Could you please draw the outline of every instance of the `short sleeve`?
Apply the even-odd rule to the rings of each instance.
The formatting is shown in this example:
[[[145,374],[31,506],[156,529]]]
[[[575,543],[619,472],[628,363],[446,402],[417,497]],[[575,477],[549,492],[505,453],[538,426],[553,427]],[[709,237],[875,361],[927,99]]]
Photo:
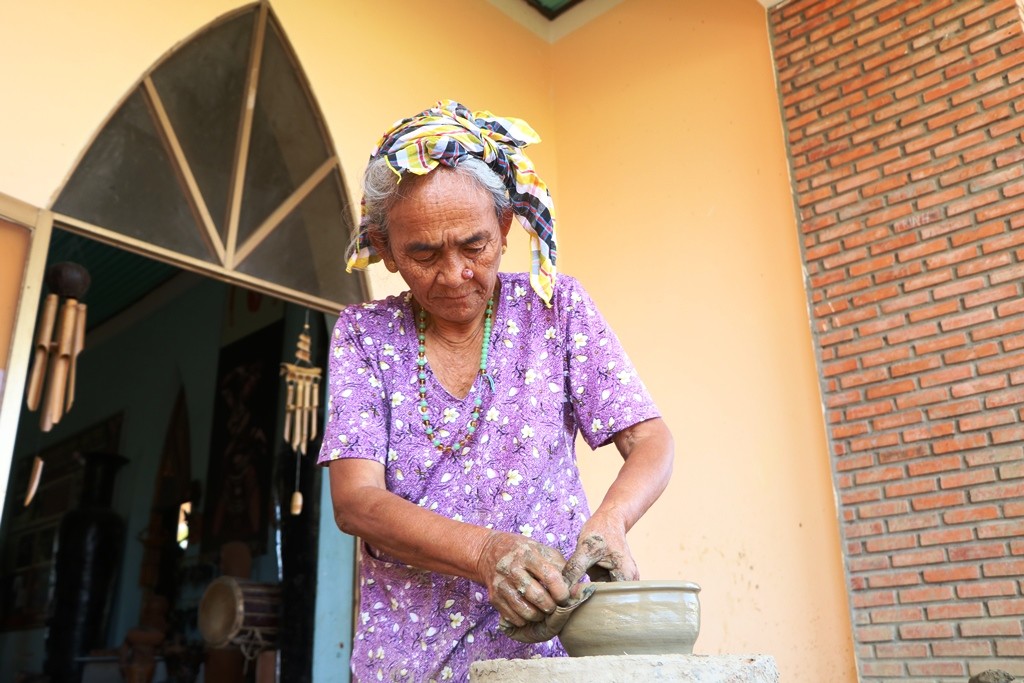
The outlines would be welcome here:
[[[595,448],[608,444],[617,432],[644,421],[661,415],[616,335],[579,282],[567,276],[561,276],[558,306],[564,332],[568,392],[579,430],[590,447]]]
[[[358,305],[345,309],[339,317],[333,331],[329,353],[328,392],[327,416],[318,464],[325,464],[340,458],[374,459],[383,465],[387,451],[389,410],[374,351],[379,345],[373,343],[373,332],[363,321],[364,310]]]

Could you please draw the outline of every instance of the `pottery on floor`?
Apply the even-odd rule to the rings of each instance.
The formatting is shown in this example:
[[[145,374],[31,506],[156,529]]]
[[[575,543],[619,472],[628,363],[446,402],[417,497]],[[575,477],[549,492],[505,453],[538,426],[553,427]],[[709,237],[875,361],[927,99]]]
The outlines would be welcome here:
[[[699,585],[688,581],[646,580],[627,582],[594,582],[595,593],[574,611],[558,636],[570,656],[691,654],[700,629]]]

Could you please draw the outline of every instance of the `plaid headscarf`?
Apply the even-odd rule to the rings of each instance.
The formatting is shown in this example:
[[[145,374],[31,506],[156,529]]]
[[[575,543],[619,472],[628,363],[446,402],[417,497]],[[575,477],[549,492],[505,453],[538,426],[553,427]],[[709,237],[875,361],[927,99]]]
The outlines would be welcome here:
[[[371,160],[384,155],[390,168],[401,177],[403,171],[423,176],[441,164],[454,168],[466,157],[473,156],[483,160],[503,182],[510,196],[513,210],[530,236],[532,258],[531,285],[549,306],[556,274],[556,248],[554,206],[546,185],[536,174],[531,161],[521,149],[527,145],[541,141],[539,136],[526,122],[516,118],[497,117],[486,111],[470,112],[463,104],[450,100],[444,100],[417,115],[397,122],[382,138],[371,155]],[[368,238],[368,224],[364,198],[358,235],[349,249],[346,269],[363,268],[381,259]]]

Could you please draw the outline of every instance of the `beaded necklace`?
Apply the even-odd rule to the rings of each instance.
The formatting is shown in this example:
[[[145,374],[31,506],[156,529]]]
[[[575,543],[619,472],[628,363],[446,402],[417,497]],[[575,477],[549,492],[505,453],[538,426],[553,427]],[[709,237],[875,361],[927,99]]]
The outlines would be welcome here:
[[[478,392],[474,399],[474,406],[467,427],[466,434],[449,446],[442,443],[431,423],[427,399],[426,374],[426,323],[427,313],[421,306],[417,316],[418,356],[417,360],[418,376],[419,411],[421,415],[425,431],[433,446],[441,453],[453,452],[457,454],[470,442],[477,428],[483,399]],[[492,391],[494,387],[492,378],[487,372],[487,364],[492,326],[494,301],[493,295],[488,301],[485,314],[483,336],[478,374],[487,379]]]

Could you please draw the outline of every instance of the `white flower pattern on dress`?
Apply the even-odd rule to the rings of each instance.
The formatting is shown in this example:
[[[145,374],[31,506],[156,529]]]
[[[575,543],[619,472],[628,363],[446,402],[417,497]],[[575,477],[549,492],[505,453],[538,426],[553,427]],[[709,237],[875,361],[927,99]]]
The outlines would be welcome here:
[[[482,398],[481,413],[473,440],[458,453],[438,453],[423,430],[417,394],[417,341],[408,294],[344,309],[331,337],[328,413],[319,463],[354,456],[382,463],[387,488],[404,499],[448,518],[491,529],[527,535],[556,547],[565,556],[571,554],[578,532],[590,513],[576,466],[575,437],[578,430],[592,448],[608,443],[616,431],[659,414],[614,334],[578,282],[566,275],[559,275],[551,308],[544,306],[530,287],[528,275],[499,273],[501,292],[495,311],[488,367],[495,391],[480,377],[464,400],[448,395],[427,363],[428,409],[439,437],[449,444],[464,437],[476,396]],[[352,657],[353,668],[358,680],[466,681],[472,660],[564,655],[558,639],[528,646],[499,635],[497,613],[489,604],[485,588],[468,580],[414,569],[377,550],[360,543],[360,607]]]

